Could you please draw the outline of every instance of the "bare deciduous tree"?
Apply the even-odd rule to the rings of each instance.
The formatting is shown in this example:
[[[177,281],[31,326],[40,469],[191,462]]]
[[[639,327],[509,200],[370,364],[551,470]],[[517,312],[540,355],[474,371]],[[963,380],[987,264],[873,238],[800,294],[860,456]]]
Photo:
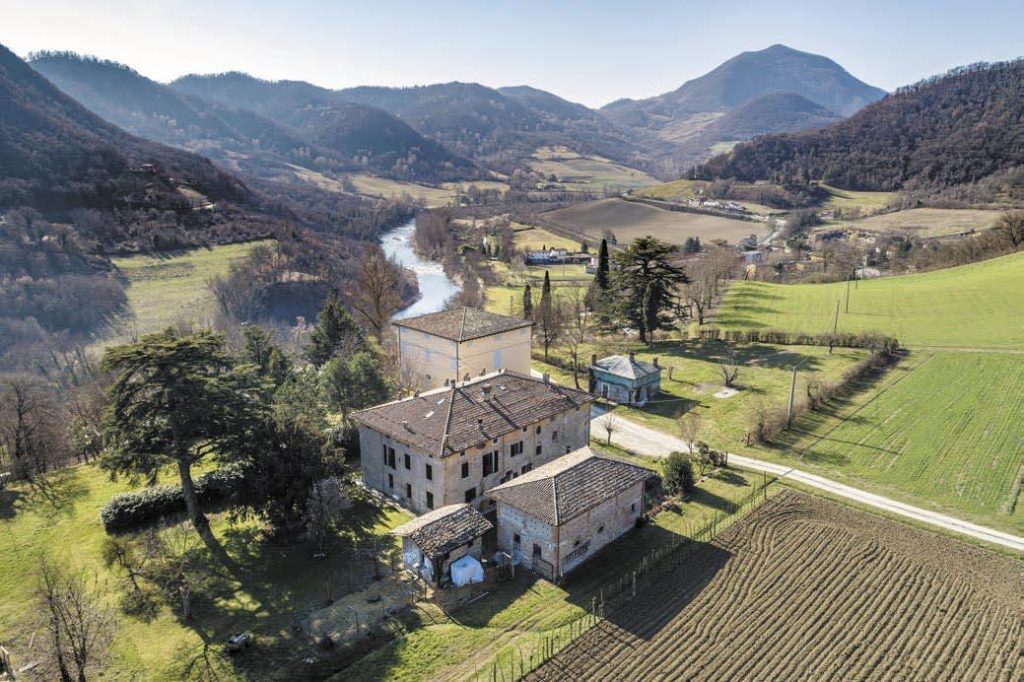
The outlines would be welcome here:
[[[99,585],[95,580],[89,581],[83,575],[71,573],[53,564],[43,561],[38,572],[38,596],[50,641],[54,665],[61,682],[86,682],[88,671],[93,667],[112,637],[113,631],[113,620],[110,611],[99,594]]]
[[[679,416],[677,420],[677,428],[683,440],[686,444],[690,452],[694,452],[696,443],[699,435],[702,423],[701,416],[695,411],[691,410]]]
[[[607,444],[611,446],[613,434],[619,430],[619,417],[612,411],[610,411],[605,414],[601,424],[607,435]]]
[[[1015,250],[1024,245],[1024,211],[1016,211],[1002,214],[996,225],[995,230],[999,236]]]
[[[351,305],[363,318],[367,325],[379,341],[383,341],[384,332],[388,329],[391,316],[400,309],[401,272],[399,266],[386,258],[382,250],[377,245],[367,245],[360,261],[358,277],[354,286],[350,288],[348,298]]]
[[[591,337],[592,314],[587,311],[584,291],[578,288],[571,288],[564,301],[565,311],[565,322],[561,340],[570,357],[572,364],[575,388],[580,389],[579,374],[579,352]]]
[[[308,530],[311,537],[317,544],[318,551],[323,554],[327,539],[332,531],[343,521],[345,512],[351,508],[353,503],[348,493],[344,481],[336,477],[329,477],[319,481],[311,487],[307,504],[306,521]]]

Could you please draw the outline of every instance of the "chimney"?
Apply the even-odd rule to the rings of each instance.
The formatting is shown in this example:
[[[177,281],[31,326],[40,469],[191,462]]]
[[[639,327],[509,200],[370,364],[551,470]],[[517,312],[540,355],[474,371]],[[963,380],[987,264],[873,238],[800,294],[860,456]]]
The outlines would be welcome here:
[[[543,381],[546,385],[550,383],[550,375],[548,372],[544,372],[542,376]]]
[[[444,387],[449,387],[450,383],[450,381],[447,377],[444,382]]]
[[[597,362],[597,354],[592,354],[591,357],[591,366],[596,366]]]
[[[420,397],[420,390],[418,389],[414,391],[413,397],[416,398]]]
[[[477,423],[478,427],[482,432],[483,430],[483,419],[482,417],[477,419]]]
[[[413,432],[412,428],[410,426],[408,421],[402,421],[402,423],[403,429],[409,432]]]
[[[659,361],[659,360],[656,356],[653,360],[653,364],[655,368],[660,368]]]
[[[464,376],[463,381],[467,382],[470,381],[471,377],[469,373],[466,373]]]
[[[481,388],[481,394],[484,400],[489,400],[492,388],[490,385],[482,385]]]
[[[480,376],[485,376],[487,372],[486,373],[486,368],[482,368],[480,371],[479,377]]]
[[[631,363],[635,362],[635,353],[634,351],[630,351],[628,355]]]

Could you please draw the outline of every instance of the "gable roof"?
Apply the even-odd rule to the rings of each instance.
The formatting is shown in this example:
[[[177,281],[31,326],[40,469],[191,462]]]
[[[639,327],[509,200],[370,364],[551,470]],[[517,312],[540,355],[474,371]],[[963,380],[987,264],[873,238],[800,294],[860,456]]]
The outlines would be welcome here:
[[[409,537],[429,558],[436,559],[483,535],[493,527],[490,521],[468,504],[455,504],[438,508],[414,519],[392,530],[391,534],[401,537]]]
[[[505,483],[488,490],[486,495],[497,501],[515,508],[550,525],[560,525],[654,475],[650,470],[625,462],[598,455],[588,447],[583,447]]]
[[[471,340],[533,325],[533,321],[496,314],[473,308],[461,307],[394,321],[393,325],[407,328],[459,342]]]
[[[372,407],[351,415],[357,422],[402,442],[442,457],[453,454],[537,422],[588,404],[595,399],[591,394],[507,370],[503,370],[470,381],[425,392],[417,396]]]
[[[625,378],[632,379],[643,378],[653,374],[660,373],[660,368],[652,363],[640,360],[636,360],[634,356],[614,355],[596,361],[591,367]]]

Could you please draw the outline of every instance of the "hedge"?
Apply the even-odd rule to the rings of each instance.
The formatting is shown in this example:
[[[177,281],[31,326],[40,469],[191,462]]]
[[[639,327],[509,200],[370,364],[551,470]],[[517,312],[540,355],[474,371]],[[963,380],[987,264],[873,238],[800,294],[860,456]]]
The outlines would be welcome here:
[[[104,506],[100,513],[101,519],[107,532],[123,531],[174,514],[184,512],[186,508],[183,494],[180,486],[162,485],[148,487],[140,490],[117,494]],[[240,468],[232,466],[226,466],[198,477],[195,481],[197,497],[202,505],[229,499],[240,486],[242,479],[242,472]]]
[[[890,353],[894,353],[901,348],[897,339],[878,333],[805,333],[780,330],[727,330],[715,327],[707,327],[699,330],[699,338],[706,340],[723,340],[733,342],[745,342],[790,345],[829,346],[852,348],[859,348]]]

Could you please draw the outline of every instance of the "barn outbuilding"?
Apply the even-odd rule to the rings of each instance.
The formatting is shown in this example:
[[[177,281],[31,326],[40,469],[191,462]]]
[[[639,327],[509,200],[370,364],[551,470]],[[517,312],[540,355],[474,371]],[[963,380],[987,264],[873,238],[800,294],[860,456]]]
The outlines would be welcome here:
[[[453,581],[457,584],[462,582],[457,575],[453,575],[453,566],[457,566],[459,574],[470,575],[475,573],[474,568],[480,567],[482,537],[494,527],[482,514],[468,504],[463,503],[445,506],[429,512],[392,530],[392,534],[402,538],[403,563],[406,569],[418,575],[428,582],[437,585],[443,585]],[[478,572],[482,577],[482,567]]]
[[[634,353],[630,352],[628,356],[614,355],[599,360],[593,355],[589,369],[590,381],[590,392],[620,404],[642,406],[660,391],[661,368],[656,357],[653,362],[637,360]]]

